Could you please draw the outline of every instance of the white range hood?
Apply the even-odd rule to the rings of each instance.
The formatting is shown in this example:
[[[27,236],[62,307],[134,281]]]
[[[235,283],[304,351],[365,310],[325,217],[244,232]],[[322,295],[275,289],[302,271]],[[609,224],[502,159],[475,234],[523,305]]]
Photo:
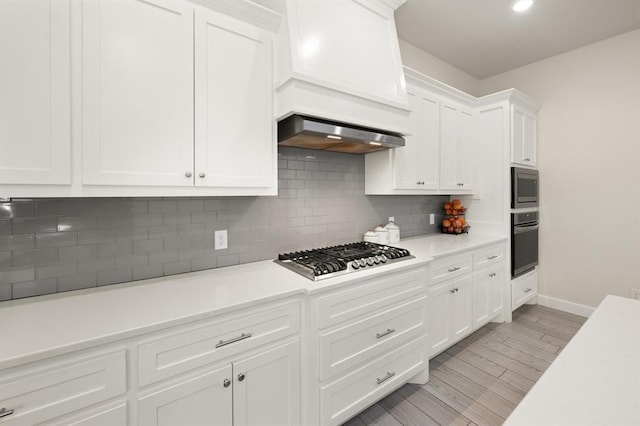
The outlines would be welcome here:
[[[280,26],[278,50],[277,107],[277,119],[281,120],[293,114],[297,114],[358,125],[403,134],[408,132],[409,107],[393,12],[406,0],[260,0],[261,3],[275,10],[283,16],[284,24]]]

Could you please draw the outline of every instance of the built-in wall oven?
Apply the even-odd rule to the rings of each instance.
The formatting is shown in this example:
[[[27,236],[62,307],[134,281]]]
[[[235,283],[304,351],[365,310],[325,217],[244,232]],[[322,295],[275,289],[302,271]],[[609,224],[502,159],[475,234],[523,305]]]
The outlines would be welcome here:
[[[516,209],[525,208],[538,207],[538,171],[536,170],[517,167],[511,167],[511,208]]]
[[[537,210],[528,212],[514,213],[511,214],[511,274],[513,278],[524,274],[534,269],[538,262],[538,233],[539,227]]]

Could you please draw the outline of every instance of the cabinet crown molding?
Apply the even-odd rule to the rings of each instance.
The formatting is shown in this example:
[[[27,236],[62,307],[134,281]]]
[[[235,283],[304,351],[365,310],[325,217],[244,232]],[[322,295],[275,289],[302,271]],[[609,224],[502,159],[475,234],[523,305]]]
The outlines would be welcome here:
[[[477,98],[469,94],[444,83],[407,66],[403,66],[405,77],[407,82],[421,87],[436,93],[438,95],[445,96],[470,106],[476,106]]]
[[[525,106],[537,112],[540,108],[540,105],[530,97],[516,89],[511,88],[477,98],[476,102],[479,107],[503,101],[516,102]]]
[[[247,0],[189,0],[191,2],[222,13],[263,28],[274,33],[278,31],[282,20],[282,16],[271,9]]]

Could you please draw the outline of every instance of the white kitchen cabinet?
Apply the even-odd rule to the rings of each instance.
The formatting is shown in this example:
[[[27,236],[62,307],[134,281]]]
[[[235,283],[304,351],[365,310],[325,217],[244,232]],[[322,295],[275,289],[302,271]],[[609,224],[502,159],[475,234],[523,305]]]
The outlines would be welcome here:
[[[533,167],[537,167],[537,113],[529,108],[516,104],[511,104],[512,125],[511,144],[511,163],[522,165]]]
[[[451,102],[441,102],[440,107],[440,189],[456,193],[462,192],[467,193],[471,192],[473,188],[473,153],[472,148],[475,136],[473,119],[474,115],[472,110]]]
[[[0,185],[11,184],[64,185],[71,183],[71,133],[70,44],[70,0],[23,0],[0,2],[0,97]],[[8,194],[3,188],[3,196]]]
[[[267,188],[272,186],[276,165],[276,153],[273,99],[273,33],[258,26],[244,22],[213,10],[197,9],[195,16],[195,101],[196,108],[195,131],[195,185],[207,187],[258,187]]]
[[[474,331],[484,325],[497,315],[501,313],[503,308],[503,290],[505,286],[505,270],[504,261],[494,266],[485,268],[474,273],[473,278],[473,325]]]
[[[286,344],[262,350],[239,360],[222,366],[214,367],[196,375],[186,375],[177,382],[173,381],[158,390],[154,389],[145,393],[138,401],[138,421],[139,425],[169,426],[181,424],[197,425],[253,425],[258,424],[281,425],[300,425],[300,342],[296,340]]]
[[[193,5],[181,0],[83,0],[82,5],[82,181],[84,185],[171,186],[193,186]]]
[[[233,396],[231,385],[232,373],[232,366],[228,364],[222,367],[210,370],[180,382],[172,384],[162,389],[140,397],[138,401],[138,424],[152,426],[170,426],[182,424],[197,425],[231,425],[233,418],[232,404]]]
[[[475,118],[472,106],[474,98],[408,68],[405,68],[408,94],[411,108],[410,119],[410,133],[405,138],[405,146],[389,150],[367,153],[365,157],[365,194],[472,194],[473,166],[474,122]]]
[[[521,276],[511,280],[511,311],[515,310],[524,304],[534,302],[537,295],[538,281],[538,273],[536,268],[534,270]]]
[[[428,305],[430,356],[434,355],[449,347],[467,335],[472,332],[472,278],[469,274],[428,289]]]
[[[47,422],[47,426],[104,426],[125,425],[129,424],[127,414],[127,405],[126,401],[118,401],[115,403],[111,403],[107,405],[87,410],[57,419],[55,421]]]

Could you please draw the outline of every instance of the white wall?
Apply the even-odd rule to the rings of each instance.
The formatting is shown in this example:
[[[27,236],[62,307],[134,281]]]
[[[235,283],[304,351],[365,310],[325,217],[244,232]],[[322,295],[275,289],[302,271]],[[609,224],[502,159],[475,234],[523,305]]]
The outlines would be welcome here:
[[[480,80],[422,50],[406,41],[399,38],[399,44],[403,65],[407,66],[449,85],[472,95],[476,95],[479,88]]]
[[[486,94],[513,87],[527,94],[542,105],[539,115],[539,150],[541,230],[540,239],[540,294],[591,306],[597,306],[606,294],[629,296],[629,287],[640,288],[640,30],[631,32],[480,81],[479,94]]]

